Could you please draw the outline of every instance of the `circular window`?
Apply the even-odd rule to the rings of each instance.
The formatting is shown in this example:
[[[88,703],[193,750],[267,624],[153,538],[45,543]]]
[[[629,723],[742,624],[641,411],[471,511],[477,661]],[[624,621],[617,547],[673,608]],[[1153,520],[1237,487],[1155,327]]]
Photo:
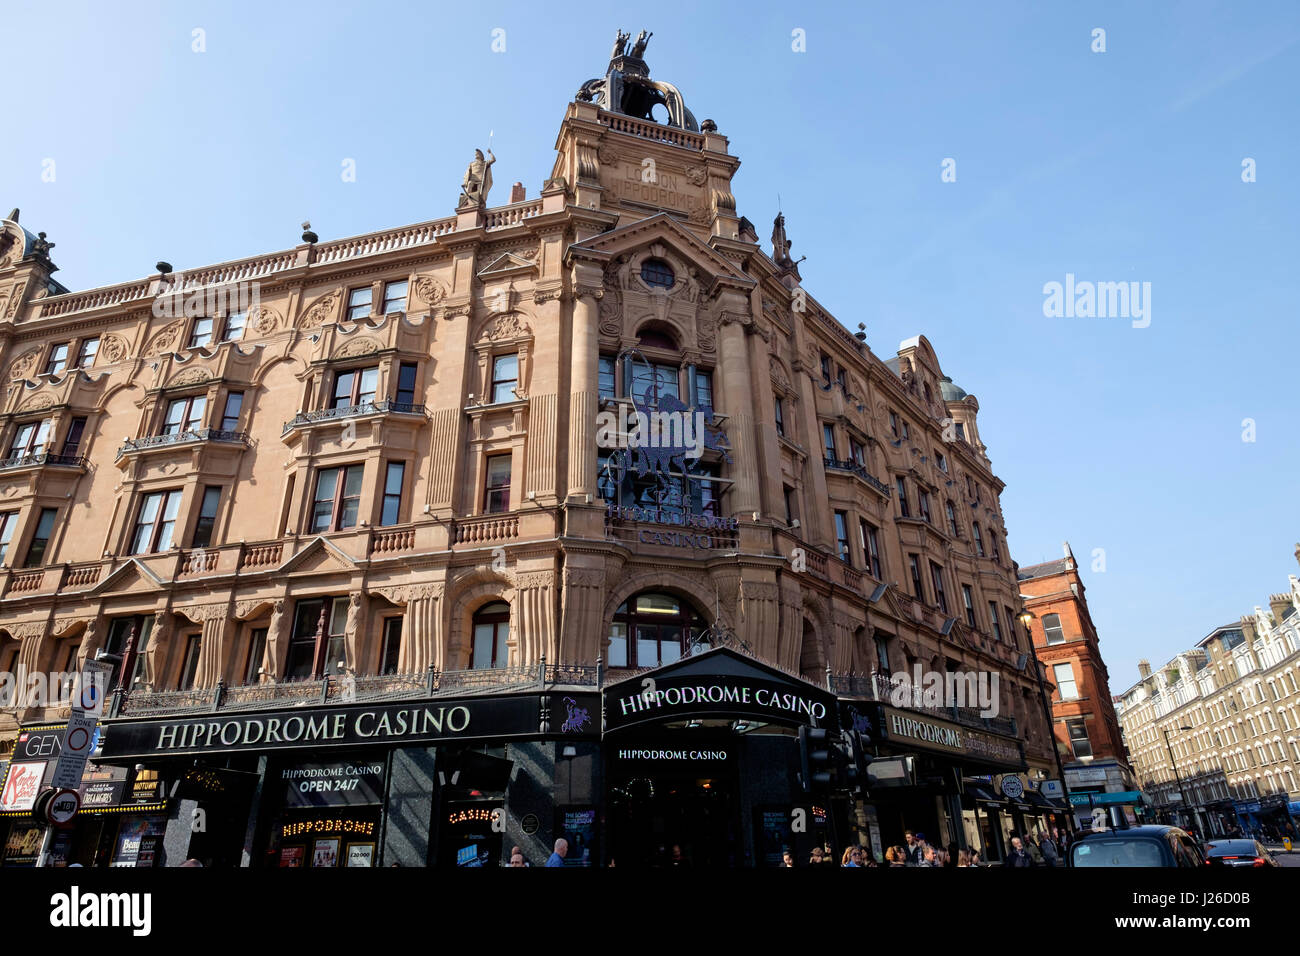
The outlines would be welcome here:
[[[671,288],[675,281],[675,275],[671,267],[664,261],[660,259],[647,259],[641,267],[641,277],[647,285]]]

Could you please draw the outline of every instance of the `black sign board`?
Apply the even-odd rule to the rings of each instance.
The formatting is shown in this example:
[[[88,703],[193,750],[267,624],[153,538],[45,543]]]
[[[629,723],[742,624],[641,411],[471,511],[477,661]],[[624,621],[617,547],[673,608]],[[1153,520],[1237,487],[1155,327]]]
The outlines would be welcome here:
[[[229,752],[308,748],[314,750],[341,746],[392,745],[539,735],[540,698],[536,693],[487,697],[400,702],[382,705],[352,705],[233,715],[213,714],[197,717],[114,721],[107,724],[102,759],[111,762],[134,758]]]
[[[287,808],[304,808],[371,805],[383,802],[384,784],[384,761],[382,756],[376,760],[353,760],[300,764],[282,768],[279,776],[284,785],[284,803]]]

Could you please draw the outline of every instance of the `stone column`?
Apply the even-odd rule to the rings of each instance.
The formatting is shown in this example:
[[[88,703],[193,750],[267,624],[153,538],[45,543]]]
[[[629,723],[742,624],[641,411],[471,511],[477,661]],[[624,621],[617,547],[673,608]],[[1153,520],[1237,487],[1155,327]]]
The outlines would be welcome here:
[[[605,294],[598,280],[575,285],[572,316],[573,334],[571,339],[568,460],[569,469],[568,496],[596,495],[595,421],[598,390],[598,300]]]
[[[403,639],[399,654],[399,671],[403,673],[421,673],[427,670],[431,664],[439,668],[443,667],[443,647],[441,621],[441,607],[444,588],[442,584],[413,585],[409,592],[403,629]]]
[[[729,511],[744,520],[752,520],[753,513],[760,510],[758,462],[756,454],[754,399],[750,370],[748,333],[754,329],[753,320],[743,299],[728,303],[726,295],[723,302],[743,311],[725,311],[721,312],[718,351],[726,413],[729,419],[726,431],[731,447],[732,464],[730,472],[734,480],[729,494]]]
[[[594,664],[596,657],[602,654],[603,639],[608,635],[602,633],[605,572],[599,567],[566,567],[563,573],[564,593],[563,629],[556,652],[556,660],[568,663]]]
[[[555,598],[554,594],[555,574],[550,571],[520,573],[517,585],[516,618],[518,630],[516,635],[518,658],[511,663],[521,666],[531,666],[537,664],[543,654],[549,663],[560,663],[555,637]]]
[[[199,660],[194,680],[194,688],[214,687],[222,676],[222,663],[226,657],[226,638],[232,623],[225,605],[204,608],[202,615],[202,631]]]

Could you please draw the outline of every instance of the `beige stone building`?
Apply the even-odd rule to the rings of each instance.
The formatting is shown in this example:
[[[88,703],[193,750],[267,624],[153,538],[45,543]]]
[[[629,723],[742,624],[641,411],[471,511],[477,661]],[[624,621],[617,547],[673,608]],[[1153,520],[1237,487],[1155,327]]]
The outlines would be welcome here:
[[[1154,671],[1146,661],[1140,662],[1140,681],[1119,697],[1118,714],[1135,772],[1158,817],[1193,826],[1208,834],[1225,834],[1234,827],[1275,837],[1294,832],[1294,815],[1300,815],[1300,627],[1300,579],[1291,574],[1288,591],[1270,596],[1268,610],[1258,606],[1236,623],[1217,627],[1195,646]]]
[[[0,670],[63,671],[99,653],[118,663],[115,720],[254,708],[522,685],[541,672],[540,685],[590,688],[723,644],[851,702],[886,702],[881,676],[914,670],[998,672],[999,716],[984,720],[967,708],[914,709],[936,725],[985,734],[992,764],[967,756],[965,772],[1057,775],[1025,631],[996,476],[982,440],[976,399],[952,383],[924,335],[882,358],[804,289],[780,216],[767,249],[730,189],[740,161],[712,121],[696,122],[671,84],[650,84],[643,60],[624,53],[562,113],[553,172],[533,198],[517,184],[508,205],[488,206],[489,160],[470,168],[456,209],[441,219],[328,242],[308,232],[296,247],[76,292],[57,284],[47,248],[12,215],[0,241],[0,365],[7,383],[0,428]],[[879,829],[892,841],[915,818],[957,840],[1014,825],[1047,806],[982,794],[1007,823],[991,828],[938,764],[915,785],[915,809],[880,810]],[[703,414],[711,437],[698,457],[641,455],[621,448],[618,430],[598,441],[598,415],[632,414],[648,405]],[[10,753],[17,724],[66,718],[66,708],[10,708]],[[630,90],[667,100],[676,122],[656,124]],[[265,758],[233,748],[216,762],[266,774]],[[109,721],[106,755],[125,737]],[[759,856],[743,825],[744,857]]]

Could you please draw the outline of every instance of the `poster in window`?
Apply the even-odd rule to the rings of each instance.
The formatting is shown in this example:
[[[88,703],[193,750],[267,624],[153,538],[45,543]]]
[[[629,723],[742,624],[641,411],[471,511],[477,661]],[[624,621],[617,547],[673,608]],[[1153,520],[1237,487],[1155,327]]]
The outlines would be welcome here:
[[[283,846],[280,851],[279,868],[302,868],[304,865],[305,853],[305,845]]]
[[[782,809],[763,809],[759,815],[760,831],[759,857],[761,866],[778,868],[783,866],[783,856],[786,850],[792,849],[792,838],[790,830],[790,812]]]
[[[373,867],[376,844],[371,842],[368,843],[351,843],[347,845],[347,867]]]
[[[119,826],[117,842],[112,861],[110,865],[116,867],[135,867],[144,841],[146,837],[161,837],[165,830],[165,819],[151,816],[125,817]]]
[[[313,868],[319,867],[330,868],[338,866],[338,859],[339,839],[315,840],[312,864]]]
[[[564,861],[564,866],[588,867],[594,865],[594,840],[596,811],[592,809],[564,809],[561,814],[560,834],[568,843],[568,851]]]

